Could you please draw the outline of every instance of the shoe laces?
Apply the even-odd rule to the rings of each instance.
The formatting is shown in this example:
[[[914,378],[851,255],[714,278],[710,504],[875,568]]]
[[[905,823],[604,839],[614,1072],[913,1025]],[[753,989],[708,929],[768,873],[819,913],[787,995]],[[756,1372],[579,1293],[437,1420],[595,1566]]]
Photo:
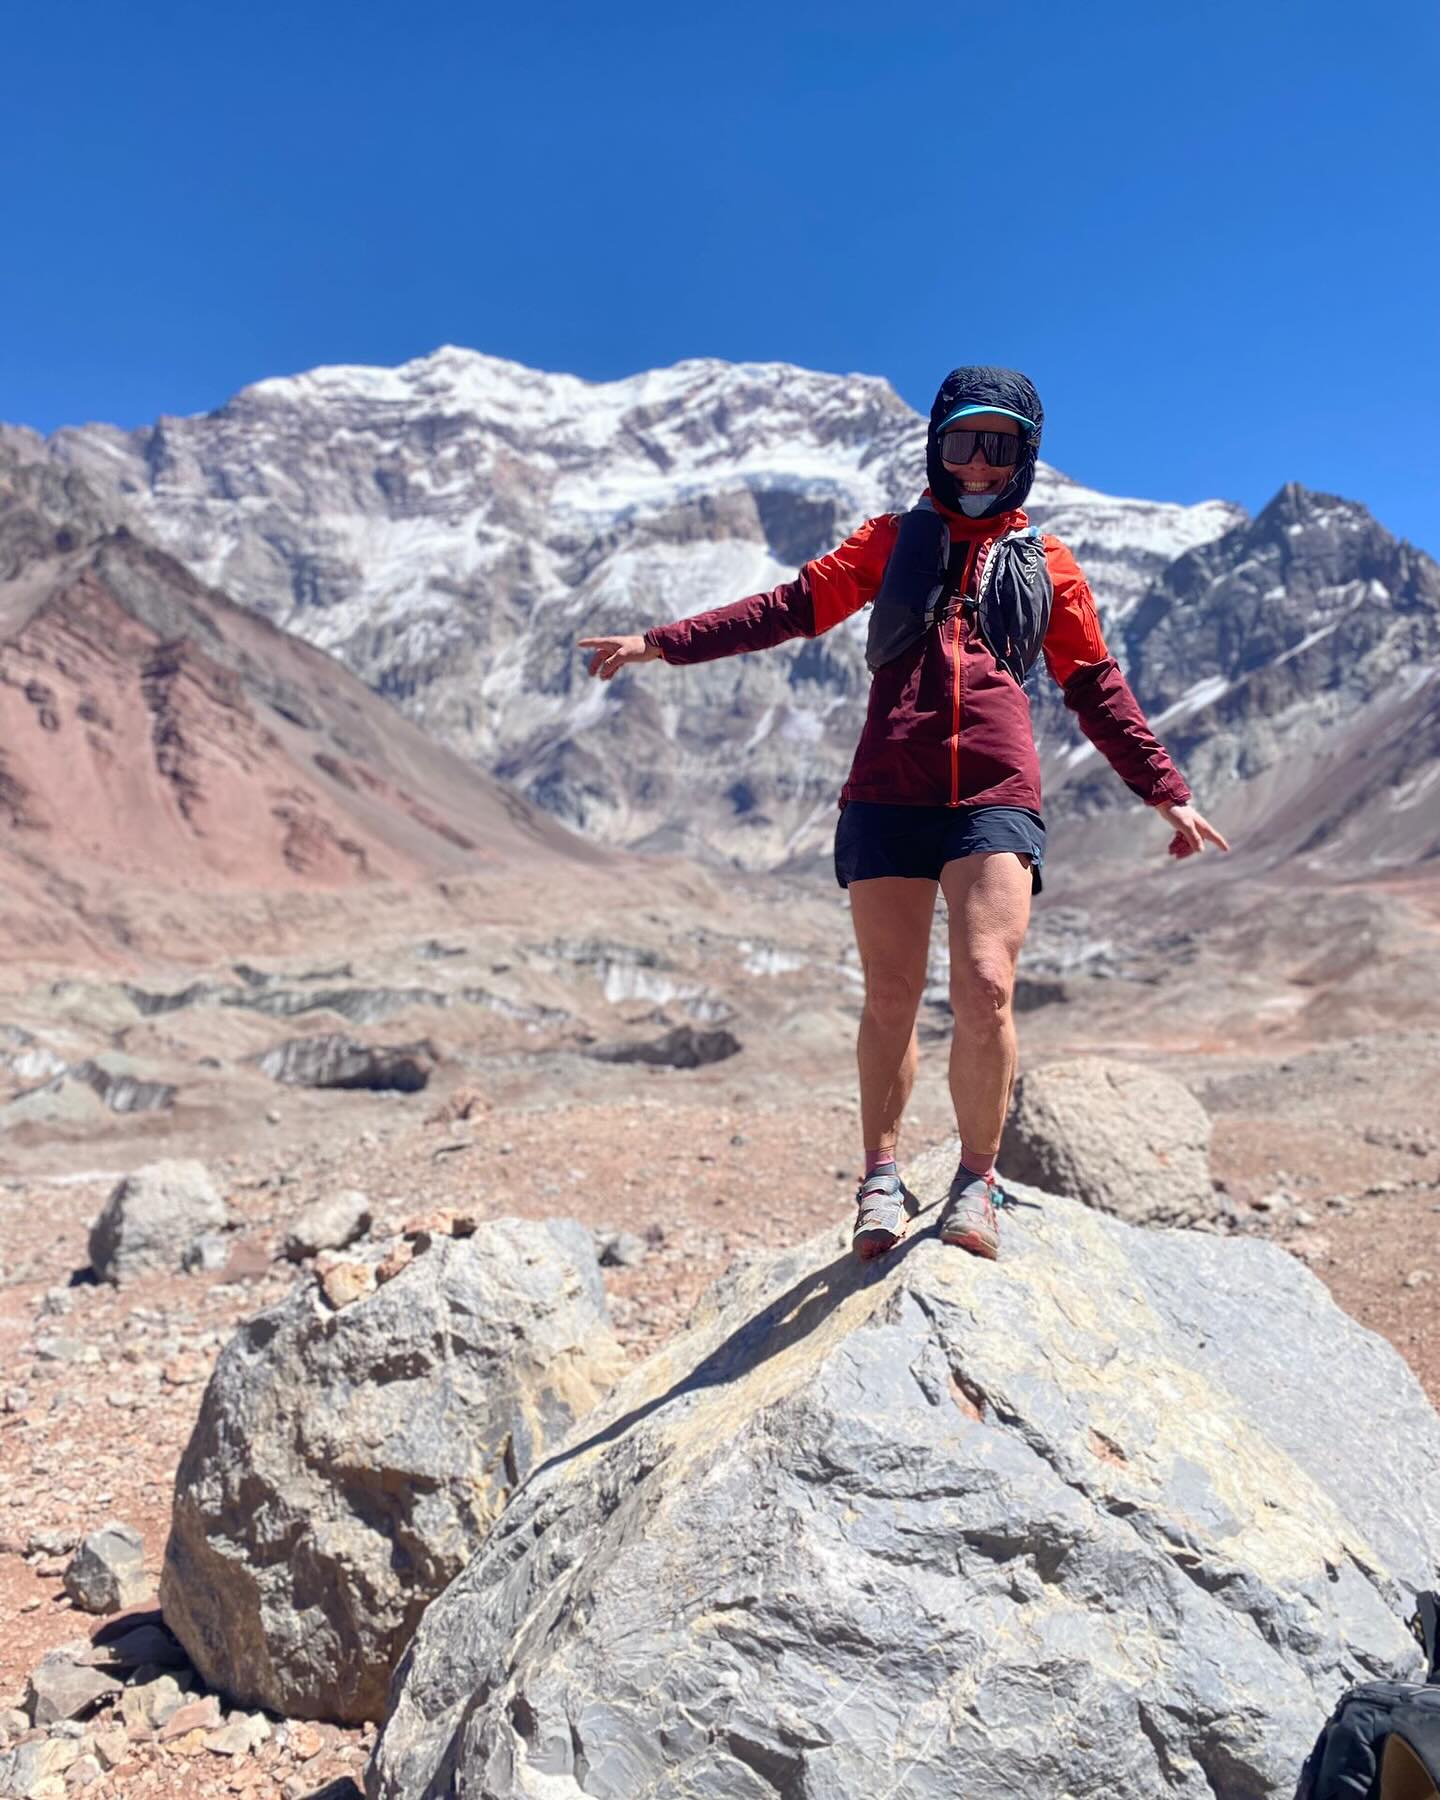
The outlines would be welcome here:
[[[986,1178],[985,1205],[994,1211],[1027,1207],[1039,1210],[1043,1210],[1041,1202],[1023,1199],[1008,1192],[996,1181]]]
[[[992,1185],[993,1205],[998,1209],[1011,1209],[1019,1207],[1029,1207],[1039,1210],[1043,1209],[1041,1202],[1022,1199],[1009,1193],[997,1185]]]

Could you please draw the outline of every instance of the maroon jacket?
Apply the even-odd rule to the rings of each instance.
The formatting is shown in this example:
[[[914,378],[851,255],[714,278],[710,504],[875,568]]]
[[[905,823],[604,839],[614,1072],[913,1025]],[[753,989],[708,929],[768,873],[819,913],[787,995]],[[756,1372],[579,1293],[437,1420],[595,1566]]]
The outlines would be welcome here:
[[[972,520],[940,508],[954,544],[969,544],[963,582],[938,626],[925,632],[916,645],[874,673],[866,719],[840,805],[850,800],[923,805],[1006,805],[1041,811],[1041,783],[1027,694],[999,665],[961,606],[961,598],[976,594],[985,557],[996,538],[1027,526],[1026,515],[1017,509],[992,519]],[[1130,789],[1148,804],[1188,802],[1191,791],[1150,728],[1116,661],[1106,649],[1090,588],[1069,550],[1057,538],[1042,539],[1054,588],[1054,604],[1043,648],[1044,660],[1086,736]],[[898,532],[898,514],[872,518],[834,552],[805,564],[794,582],[647,632],[644,639],[669,663],[689,664],[768,647],[798,636],[815,637],[856,612],[877,594]]]

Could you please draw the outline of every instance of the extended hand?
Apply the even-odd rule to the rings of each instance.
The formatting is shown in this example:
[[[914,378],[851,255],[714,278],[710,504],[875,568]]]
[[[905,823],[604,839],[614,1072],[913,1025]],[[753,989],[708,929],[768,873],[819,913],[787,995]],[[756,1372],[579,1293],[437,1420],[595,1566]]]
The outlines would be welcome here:
[[[588,673],[607,681],[629,664],[660,659],[660,651],[646,644],[642,634],[609,637],[598,637],[579,640],[579,648],[594,650],[588,666]]]
[[[1228,853],[1230,846],[1223,836],[1189,804],[1173,805],[1163,803],[1154,808],[1174,829],[1175,834],[1168,847],[1170,856],[1182,858],[1203,852],[1207,840]]]

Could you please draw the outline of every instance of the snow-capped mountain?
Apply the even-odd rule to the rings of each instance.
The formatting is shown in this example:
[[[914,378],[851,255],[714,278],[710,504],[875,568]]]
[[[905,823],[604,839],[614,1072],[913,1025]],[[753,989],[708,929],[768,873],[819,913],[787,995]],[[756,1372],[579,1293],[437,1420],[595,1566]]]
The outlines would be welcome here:
[[[765,866],[824,841],[864,708],[863,619],[812,643],[684,671],[649,666],[605,687],[589,682],[574,639],[598,631],[639,630],[777,584],[873,514],[913,503],[924,483],[924,421],[881,379],[701,359],[611,383],[591,383],[448,347],[396,369],[337,367],[255,384],[215,412],[129,433],[102,425],[60,432],[48,447],[205,581],[336,656],[445,742],[510,780],[564,821],[627,844],[687,845]],[[1189,507],[1096,494],[1042,463],[1029,512],[1075,548],[1112,630],[1121,630],[1161,571],[1244,521],[1242,509],[1220,501]],[[1064,715],[1045,701],[1036,723],[1050,737]]]
[[[1421,863],[1440,854],[1440,569],[1431,557],[1389,534],[1363,506],[1290,484],[1253,520],[1181,556],[1157,579],[1123,630],[1127,668],[1156,728],[1201,793],[1248,795],[1247,824],[1262,827],[1263,854],[1303,857],[1308,866],[1343,875]],[[1072,774],[1059,799],[1067,809],[1105,808],[1114,783],[1087,746],[1064,755]]]

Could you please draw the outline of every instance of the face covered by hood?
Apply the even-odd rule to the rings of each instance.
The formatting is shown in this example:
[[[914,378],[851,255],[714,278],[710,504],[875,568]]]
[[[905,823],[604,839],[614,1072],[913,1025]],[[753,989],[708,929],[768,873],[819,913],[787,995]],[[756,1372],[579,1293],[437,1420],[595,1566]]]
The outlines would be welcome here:
[[[931,412],[927,441],[927,473],[930,490],[936,500],[949,511],[973,517],[992,517],[1022,506],[1033,483],[1043,424],[1043,413],[1037,392],[1027,377],[1016,371],[997,367],[972,366],[953,369],[938,390]],[[977,510],[972,495],[967,504],[959,481],[944,468],[939,447],[942,428],[951,423],[964,425],[964,419],[955,416],[967,408],[1003,412],[1022,420],[1024,451],[1009,484],[994,496],[980,496],[986,503]]]

